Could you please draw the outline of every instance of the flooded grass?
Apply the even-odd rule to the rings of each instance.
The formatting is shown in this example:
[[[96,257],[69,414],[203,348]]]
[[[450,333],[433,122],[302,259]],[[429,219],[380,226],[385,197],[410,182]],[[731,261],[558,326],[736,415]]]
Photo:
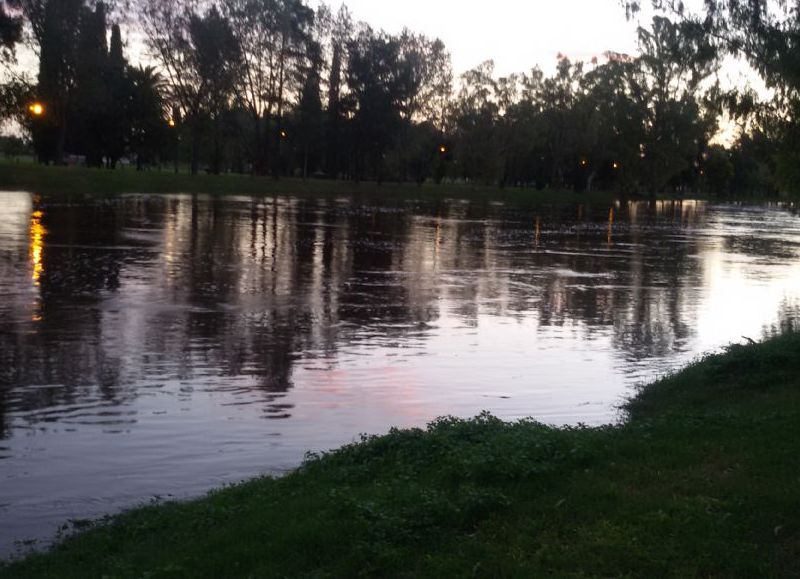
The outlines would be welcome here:
[[[178,175],[166,168],[138,172],[132,166],[116,170],[94,169],[78,167],[51,167],[34,164],[30,161],[0,160],[0,191],[28,190],[41,194],[74,194],[109,195],[129,193],[164,194],[189,193],[219,195],[379,195],[402,198],[460,198],[523,202],[536,204],[571,203],[611,203],[623,197],[619,192],[599,191],[577,193],[572,191],[539,190],[528,187],[501,187],[490,185],[457,183],[425,184],[387,182],[379,185],[373,182],[358,183],[344,180],[256,177],[238,174],[213,175],[209,174],[189,175],[183,167]],[[727,197],[726,201],[755,202],[786,202],[785,195]],[[654,197],[660,200],[703,199],[719,199],[702,193],[694,192],[686,196],[661,192]],[[633,198],[652,198],[645,195],[632,195]]]
[[[202,500],[137,509],[68,540],[50,552],[1,569],[0,577],[171,577],[771,577],[797,577],[800,570],[800,335],[790,334],[759,345],[731,347],[725,354],[706,357],[682,372],[645,388],[628,406],[629,420],[616,427],[555,429],[527,421],[508,424],[486,415],[470,421],[443,419],[424,430],[395,431],[386,436],[368,439],[328,455],[310,457],[299,470],[281,479],[262,479],[217,492]]]
[[[525,188],[456,184],[425,184],[421,186],[411,183],[385,183],[378,185],[373,182],[356,183],[352,181],[286,178],[278,180],[268,177],[255,177],[243,175],[215,175],[203,174],[195,176],[158,170],[138,172],[132,167],[114,171],[73,167],[46,167],[29,163],[6,162],[0,162],[0,190],[27,190],[42,194],[80,194],[107,195],[125,193],[188,193],[230,195],[274,195],[279,194],[296,195],[378,195],[415,198],[438,197],[491,198],[495,200],[523,200],[542,203],[571,203],[591,201],[607,203],[613,202],[618,196],[608,192],[595,192],[587,194]]]

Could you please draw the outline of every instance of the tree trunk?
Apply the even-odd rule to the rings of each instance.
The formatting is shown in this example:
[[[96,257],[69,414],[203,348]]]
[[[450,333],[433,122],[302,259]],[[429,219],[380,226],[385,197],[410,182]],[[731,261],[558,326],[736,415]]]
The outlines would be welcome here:
[[[192,142],[191,145],[191,168],[190,166],[191,175],[197,175],[199,171],[199,163],[200,147],[199,149],[200,131],[199,122],[196,118],[192,120],[191,135]]]

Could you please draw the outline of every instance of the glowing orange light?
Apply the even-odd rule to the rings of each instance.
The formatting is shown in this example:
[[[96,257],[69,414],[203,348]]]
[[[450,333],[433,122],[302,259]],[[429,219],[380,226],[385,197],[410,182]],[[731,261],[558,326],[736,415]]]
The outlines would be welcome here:
[[[439,148],[440,153],[445,154],[447,151],[447,147],[443,145]]]
[[[169,127],[174,128],[176,127],[176,121],[173,119],[169,119],[168,123]]]
[[[582,159],[580,163],[582,167],[586,167],[588,165],[588,161],[586,159]]]
[[[618,170],[620,168],[620,164],[616,162],[614,162],[613,165],[613,169]]]
[[[44,272],[43,252],[44,246],[44,239],[47,233],[42,223],[43,211],[36,211],[31,215],[30,234],[30,247],[29,252],[32,269],[32,280],[35,286],[39,286],[41,277]]]
[[[28,109],[30,113],[34,116],[39,117],[43,115],[45,111],[45,106],[41,103],[37,102],[30,105]]]

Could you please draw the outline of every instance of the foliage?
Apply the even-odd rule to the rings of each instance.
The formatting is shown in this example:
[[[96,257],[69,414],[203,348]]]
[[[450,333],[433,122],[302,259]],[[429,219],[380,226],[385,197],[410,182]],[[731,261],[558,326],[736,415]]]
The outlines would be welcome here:
[[[22,39],[22,32],[23,18],[17,13],[21,3],[17,0],[2,0],[0,3],[0,55],[5,61],[13,58],[15,46]]]
[[[40,161],[60,163],[76,155],[90,166],[114,166],[125,156],[137,158],[137,167],[188,160],[191,174],[228,172],[422,183],[456,181],[472,184],[544,188],[584,192],[610,188],[628,194],[695,194],[719,187],[717,194],[748,191],[767,194],[796,189],[797,112],[800,108],[794,72],[796,15],[763,2],[708,2],[704,17],[690,15],[678,1],[652,0],[661,12],[639,31],[638,56],[610,53],[589,62],[574,62],[560,56],[555,74],[547,78],[539,69],[498,78],[489,60],[454,81],[449,53],[442,42],[406,29],[395,35],[355,22],[344,6],[336,15],[324,4],[313,10],[304,0],[118,0],[108,5],[90,0],[14,0],[1,5],[21,9],[41,62],[36,96],[45,106],[46,116],[26,119]],[[748,90],[723,94],[713,77],[726,51],[747,56],[777,92],[773,103],[759,103]],[[152,84],[125,61],[121,28],[116,20],[138,22],[160,81]],[[742,126],[740,141],[729,150],[733,176],[719,155],[710,155],[723,112]],[[748,140],[767,139],[769,147],[751,147]],[[20,112],[18,101],[4,100]]]
[[[797,180],[800,176],[795,169],[798,159],[796,153],[800,128],[797,114],[800,109],[800,16],[797,3],[781,0],[706,0],[700,12],[691,12],[682,1],[675,0],[650,0],[654,8],[684,26],[698,31],[705,39],[705,52],[731,56],[746,60],[774,93],[770,101],[744,115],[735,98],[731,104],[732,115],[746,118],[749,125],[742,136],[744,142],[759,132],[762,139],[767,134],[772,144],[770,156],[760,158],[758,162],[762,168],[769,166],[771,171],[769,178],[773,185],[785,192],[797,192]],[[640,0],[626,0],[624,3],[630,15],[642,9]],[[745,91],[745,100],[752,100],[752,96]]]

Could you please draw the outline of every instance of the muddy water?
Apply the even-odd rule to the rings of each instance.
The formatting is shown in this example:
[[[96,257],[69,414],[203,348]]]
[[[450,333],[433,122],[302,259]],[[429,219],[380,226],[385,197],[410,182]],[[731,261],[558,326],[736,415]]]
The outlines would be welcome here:
[[[49,538],[66,520],[92,518],[156,498],[194,496],[218,485],[297,466],[306,451],[332,449],[363,433],[382,433],[392,426],[420,426],[440,415],[472,416],[486,409],[508,420],[531,416],[551,424],[606,423],[620,419],[615,407],[639,383],[684,364],[700,353],[795,322],[800,304],[800,219],[786,206],[720,206],[693,202],[539,207],[482,201],[381,200],[377,198],[214,198],[198,196],[41,197],[25,193],[0,193],[0,556],[21,548],[17,540]]]

